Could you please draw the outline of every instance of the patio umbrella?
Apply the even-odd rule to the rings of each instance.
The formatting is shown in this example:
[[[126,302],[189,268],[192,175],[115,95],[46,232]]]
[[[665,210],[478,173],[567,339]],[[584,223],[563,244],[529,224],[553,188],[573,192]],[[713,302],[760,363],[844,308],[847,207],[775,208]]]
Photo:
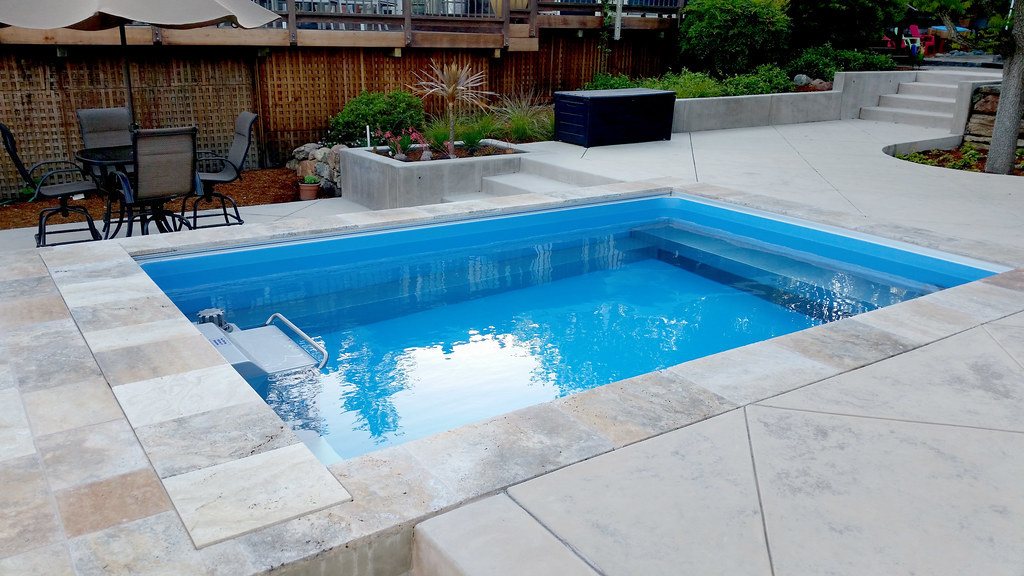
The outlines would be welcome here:
[[[164,28],[186,29],[203,27],[223,23],[230,23],[243,28],[259,27],[278,19],[278,15],[258,5],[250,0],[33,0],[0,0],[0,26],[11,26],[36,29],[52,29],[65,28],[81,30],[100,30],[119,27],[122,47],[126,45],[125,24],[136,22]],[[134,123],[135,115],[131,79],[127,59],[124,60],[124,74],[127,85],[128,105]]]

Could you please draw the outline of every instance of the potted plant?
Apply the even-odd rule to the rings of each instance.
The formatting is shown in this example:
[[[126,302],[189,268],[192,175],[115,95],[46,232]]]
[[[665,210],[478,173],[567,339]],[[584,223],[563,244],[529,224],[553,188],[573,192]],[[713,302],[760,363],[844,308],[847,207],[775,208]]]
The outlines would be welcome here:
[[[299,181],[299,196],[300,200],[316,200],[320,186],[320,178],[313,174],[309,174]]]

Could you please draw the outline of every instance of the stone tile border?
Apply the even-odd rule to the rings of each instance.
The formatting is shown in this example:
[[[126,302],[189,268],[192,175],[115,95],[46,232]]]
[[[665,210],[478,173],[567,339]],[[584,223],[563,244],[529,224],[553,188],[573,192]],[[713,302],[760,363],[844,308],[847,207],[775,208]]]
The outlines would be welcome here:
[[[859,367],[888,358],[1024,309],[1024,271],[1014,271],[848,319],[686,363],[324,467],[285,429],[275,445],[259,452],[252,440],[276,440],[257,428],[221,445],[204,441],[217,426],[218,417],[267,406],[250,400],[252,391],[198,334],[189,334],[184,319],[134,262],[134,257],[377,230],[666,194],[682,187],[669,178],[636,183],[616,183],[554,195],[535,194],[487,200],[137,238],[24,252],[21,262],[0,256],[4,283],[50,276],[68,308],[64,317],[42,322],[56,330],[54,341],[70,347],[51,363],[13,364],[0,370],[13,374],[31,421],[32,406],[48,400],[28,395],[62,385],[85,387],[101,373],[124,411],[96,417],[105,422],[41,421],[32,454],[0,461],[0,481],[30,475],[49,458],[55,467],[50,490],[64,490],[49,505],[33,504],[19,517],[29,519],[32,546],[10,546],[7,522],[0,522],[0,566],[37,565],[40,547],[66,538],[70,560],[78,573],[175,571],[257,573],[276,568],[281,573],[403,574],[410,569],[412,527],[424,519],[534,477]],[[86,522],[78,512],[114,484],[152,486],[151,474],[170,469],[161,482],[165,492],[122,505],[124,521],[108,525],[102,516]],[[62,472],[60,451],[87,445],[81,470]],[[21,338],[4,346],[8,355],[41,330],[29,322],[14,329]],[[48,501],[44,491],[16,498],[20,506]],[[40,300],[29,313],[53,317],[53,302]],[[16,416],[0,421],[0,435],[20,425]],[[114,442],[88,440],[126,431],[130,437]],[[119,337],[116,327],[140,332],[138,340]],[[63,536],[55,536],[48,517],[62,523]],[[200,463],[173,463],[203,454]],[[174,512],[160,506],[161,496],[172,503]],[[68,560],[53,553],[54,567]],[[206,446],[190,450],[182,440]],[[74,383],[59,381],[72,370]],[[6,464],[25,462],[8,473]],[[109,406],[99,393],[93,402]]]

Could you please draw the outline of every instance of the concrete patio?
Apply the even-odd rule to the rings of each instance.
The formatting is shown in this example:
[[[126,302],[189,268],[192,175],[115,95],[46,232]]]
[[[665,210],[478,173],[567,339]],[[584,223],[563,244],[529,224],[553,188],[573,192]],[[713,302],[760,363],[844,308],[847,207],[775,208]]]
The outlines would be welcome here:
[[[54,382],[60,375],[24,360],[0,365],[0,392],[8,397],[0,414],[0,430],[10,441],[0,455],[0,473],[7,485],[29,478],[33,484],[9,497],[0,526],[0,573],[254,573],[294,561],[281,573],[433,574],[981,574],[1021,576],[1024,558],[1024,275],[1015,271],[844,321],[716,355],[329,467],[353,502],[335,494],[328,509],[270,523],[234,537],[195,534],[202,500],[179,504],[180,488],[160,483],[234,464],[221,453],[177,476],[178,445],[147,433],[156,428],[175,434],[168,421],[139,427],[128,390],[142,379],[127,366],[108,367],[110,355],[124,346],[93,324],[103,318],[139,322],[96,301],[96,279],[80,276],[130,268],[122,250],[116,267],[97,264],[61,272],[71,250],[44,250],[36,271],[5,267],[2,286],[13,296],[30,282],[49,283],[45,313],[5,311],[21,339],[4,345],[8,354],[27,354],[39,321],[59,326],[76,346],[53,361],[88,364],[90,397],[100,409],[65,411],[54,421],[40,407],[57,383],[70,390],[83,382]],[[547,164],[663,187],[932,247],[1017,268],[1024,267],[1023,188],[1016,178],[956,172],[906,163],[880,153],[884,145],[945,136],[943,131],[877,122],[842,121],[673,135],[672,141],[585,150],[556,142],[526,146]],[[553,198],[533,195],[361,214],[348,202],[319,201],[296,214],[292,204],[260,207],[263,225],[179,235],[195,247],[225,239],[324,232],[375,223],[415,223],[443,216],[494,214],[498,206],[546,206]],[[121,517],[96,518],[104,480],[67,466],[86,425],[94,436],[112,437],[129,457],[91,447],[109,477],[143,484],[147,493]],[[123,240],[129,254],[174,248],[178,235]],[[263,454],[293,450],[295,441],[289,437]],[[622,184],[600,192],[610,198],[631,188]],[[118,399],[93,384],[105,378]],[[204,416],[207,431],[223,425]],[[192,543],[225,539],[197,550]]]

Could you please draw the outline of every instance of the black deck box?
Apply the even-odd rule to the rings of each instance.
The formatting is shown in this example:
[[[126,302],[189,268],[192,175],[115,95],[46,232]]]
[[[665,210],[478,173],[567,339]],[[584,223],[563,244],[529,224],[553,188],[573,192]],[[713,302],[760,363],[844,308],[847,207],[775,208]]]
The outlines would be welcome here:
[[[671,139],[673,115],[676,95],[671,91],[636,88],[623,89],[558,92],[554,93],[555,109],[555,140],[587,147]]]

